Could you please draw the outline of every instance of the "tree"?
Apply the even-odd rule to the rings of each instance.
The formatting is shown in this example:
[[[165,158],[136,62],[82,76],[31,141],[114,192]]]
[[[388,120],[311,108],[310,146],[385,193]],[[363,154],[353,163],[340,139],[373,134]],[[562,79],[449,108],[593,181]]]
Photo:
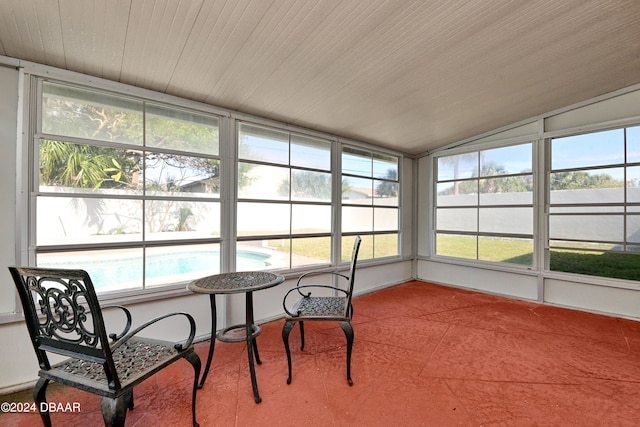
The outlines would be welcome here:
[[[42,185],[74,187],[79,188],[116,188],[134,184],[134,174],[139,172],[140,156],[134,154],[103,147],[48,140],[43,140],[40,144],[39,154],[40,162],[40,180]]]
[[[491,193],[524,192],[533,190],[533,183],[530,177],[531,170],[524,170],[520,172],[527,175],[520,176],[505,176],[507,172],[504,167],[492,162],[483,163],[482,169],[479,175],[476,170],[472,175],[474,177],[482,176],[479,180],[460,181],[457,190],[453,186],[439,192],[440,195],[471,194],[476,194],[479,192],[484,194]]]
[[[398,185],[397,181],[398,177],[397,170],[398,169],[392,168],[387,170],[387,173],[384,179],[388,179],[390,181],[384,181],[379,184],[376,188],[376,194],[380,197],[398,197]]]
[[[454,195],[458,195],[460,192],[460,187],[461,183],[459,180],[459,173],[460,163],[475,160],[477,163],[478,153],[466,153],[457,155],[442,157],[438,159],[444,165],[449,164],[453,166],[453,177],[454,181],[452,190]]]
[[[143,105],[140,101],[54,84],[46,84],[43,97],[43,132],[53,134],[91,140],[112,142],[140,146],[140,150],[110,148],[103,145],[77,144],[59,141],[41,141],[40,148],[41,182],[47,185],[55,185],[90,188],[103,188],[126,187],[138,189],[142,184],[138,178],[145,166],[145,179],[148,184],[175,191],[185,186],[180,177],[190,178],[196,172],[210,181],[219,177],[219,161],[203,157],[145,151],[143,146],[188,151],[196,153],[213,154],[217,152],[218,130],[216,118],[172,108],[147,104],[145,120],[143,120]],[[171,167],[171,171],[179,171],[173,181],[158,173],[162,178],[153,183],[154,177],[149,171],[151,166],[160,168]]]
[[[610,175],[605,173],[591,175],[583,171],[571,171],[567,172],[560,172],[552,173],[550,179],[550,191],[565,190],[585,189],[602,188],[619,188],[624,186],[624,182],[621,180],[617,180]]]
[[[145,149],[143,145],[143,134],[147,139],[147,146],[172,150],[187,150],[195,153],[214,154],[218,150],[211,144],[218,139],[218,128],[207,121],[215,123],[216,119],[162,107],[148,114],[145,130],[141,102],[73,88],[46,84],[43,99],[43,132],[61,136],[60,140],[40,140],[39,148],[40,185],[76,188],[90,190],[123,189],[141,191],[145,185],[147,191],[179,192],[187,191],[210,192],[219,191],[219,160],[201,156],[182,155]],[[194,214],[182,203],[156,203],[152,200],[147,204],[146,221],[152,231],[187,229],[187,219]],[[93,199],[87,223],[102,224],[101,211],[105,208],[103,199]],[[66,136],[82,141],[78,143],[63,141]],[[118,212],[113,216],[126,218],[126,213]],[[85,199],[77,198],[73,203],[84,203]],[[198,122],[189,122],[191,116]]]
[[[326,199],[331,199],[331,175],[309,171],[293,171],[291,190],[291,197],[303,198]],[[289,180],[281,181],[278,192],[282,196],[289,196]]]
[[[188,231],[189,229],[188,225],[187,224],[188,219],[193,216],[193,212],[188,208],[183,207],[179,209],[178,218],[178,223],[176,229],[176,231]]]

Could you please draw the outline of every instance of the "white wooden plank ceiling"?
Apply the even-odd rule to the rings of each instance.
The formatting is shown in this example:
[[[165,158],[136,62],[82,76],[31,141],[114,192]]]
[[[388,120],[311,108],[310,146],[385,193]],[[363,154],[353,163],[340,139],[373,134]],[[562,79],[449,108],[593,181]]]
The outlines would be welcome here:
[[[0,55],[27,60],[121,82],[416,154],[640,82],[640,0],[307,0],[0,0]]]

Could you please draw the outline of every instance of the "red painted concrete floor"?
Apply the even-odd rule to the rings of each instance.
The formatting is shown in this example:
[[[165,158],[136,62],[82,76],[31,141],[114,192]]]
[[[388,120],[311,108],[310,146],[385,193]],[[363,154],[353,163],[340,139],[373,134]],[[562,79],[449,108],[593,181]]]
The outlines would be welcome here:
[[[292,331],[293,382],[286,385],[286,358],[281,338],[282,319],[264,324],[258,342],[262,364],[256,368],[262,403],[254,404],[244,343],[217,343],[212,368],[204,388],[197,393],[197,417],[201,426],[619,426],[640,426],[640,322],[569,310],[419,282],[412,282],[354,298],[355,343],[352,364],[353,387],[348,386],[345,375],[345,338],[336,323],[308,322],[305,351],[299,351],[299,330]],[[190,388],[194,372],[184,360],[138,386],[135,394],[136,408],[127,415],[127,426],[190,426]],[[102,426],[98,397],[55,384],[47,392],[50,403],[80,403],[80,413],[53,413],[53,426]],[[4,414],[0,414],[1,426],[31,426],[40,424],[39,414]],[[3,401],[31,401],[30,391],[1,397]],[[209,342],[196,344],[198,355],[205,361]]]

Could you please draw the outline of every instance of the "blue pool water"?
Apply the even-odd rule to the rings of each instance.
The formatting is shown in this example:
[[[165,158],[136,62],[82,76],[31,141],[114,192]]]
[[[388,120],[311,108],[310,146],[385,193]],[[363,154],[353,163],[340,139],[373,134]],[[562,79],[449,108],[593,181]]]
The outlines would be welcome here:
[[[147,256],[146,277],[148,284],[159,281],[153,279],[167,278],[167,283],[193,279],[204,275],[218,273],[220,269],[220,255],[218,251],[204,251],[200,252],[191,252],[160,254]],[[88,272],[96,289],[107,287],[127,287],[126,283],[141,285],[143,272],[141,258],[135,257],[131,258],[117,258],[101,259],[93,258],[78,262],[45,263],[47,267],[60,268],[82,268]],[[267,261],[269,255],[242,251],[237,253],[237,270],[241,271],[254,270],[261,270],[269,265]]]

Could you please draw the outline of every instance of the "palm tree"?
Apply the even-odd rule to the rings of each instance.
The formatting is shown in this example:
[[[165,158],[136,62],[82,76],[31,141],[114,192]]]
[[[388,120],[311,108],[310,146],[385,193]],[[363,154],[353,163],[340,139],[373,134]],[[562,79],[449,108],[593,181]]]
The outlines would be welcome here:
[[[449,164],[453,165],[454,180],[453,187],[453,194],[457,196],[460,192],[459,169],[460,163],[465,162],[471,160],[477,159],[478,154],[474,152],[456,155],[443,157],[441,157],[437,160],[443,164]]]
[[[130,181],[128,174],[124,172],[124,165],[132,162],[123,156],[117,159],[114,155],[119,152],[111,149],[94,146],[75,144],[65,142],[46,140],[40,142],[39,157],[41,185],[63,186],[81,188],[92,188],[122,186]]]

